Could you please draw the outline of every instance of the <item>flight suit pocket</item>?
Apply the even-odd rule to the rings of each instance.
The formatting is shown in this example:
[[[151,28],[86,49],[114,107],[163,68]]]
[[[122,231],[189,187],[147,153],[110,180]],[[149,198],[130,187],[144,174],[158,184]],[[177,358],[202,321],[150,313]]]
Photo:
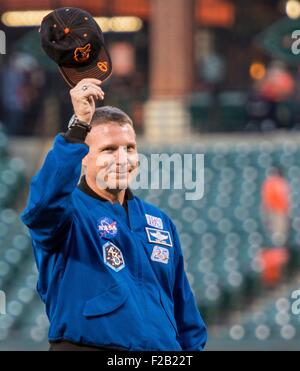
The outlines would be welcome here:
[[[160,302],[169,320],[175,331],[178,337],[178,335],[179,335],[176,322],[174,316],[171,311],[171,310],[163,298],[163,296],[161,292],[159,290],[160,298]]]
[[[86,302],[83,311],[83,315],[86,317],[91,317],[104,315],[113,312],[124,304],[128,298],[129,292],[128,286],[124,283],[121,283],[110,288],[106,290],[102,293],[91,299]]]

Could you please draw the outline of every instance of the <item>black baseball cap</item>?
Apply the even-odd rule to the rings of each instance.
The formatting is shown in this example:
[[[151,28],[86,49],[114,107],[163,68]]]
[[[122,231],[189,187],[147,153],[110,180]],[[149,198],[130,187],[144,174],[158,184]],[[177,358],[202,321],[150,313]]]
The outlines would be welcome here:
[[[73,87],[84,78],[95,78],[103,81],[111,75],[112,69],[111,58],[105,45],[102,31],[90,13],[78,8],[68,7],[64,7],[56,9],[43,18],[40,29],[41,43],[43,49],[50,58],[56,62],[62,75],[68,84]]]

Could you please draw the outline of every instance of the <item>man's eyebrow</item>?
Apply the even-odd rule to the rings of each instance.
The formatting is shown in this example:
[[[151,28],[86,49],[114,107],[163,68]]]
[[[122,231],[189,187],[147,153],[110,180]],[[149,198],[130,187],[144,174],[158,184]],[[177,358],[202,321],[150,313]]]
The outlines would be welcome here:
[[[126,144],[121,145],[117,144],[112,144],[114,143],[108,144],[110,143],[103,144],[103,145],[98,147],[99,150],[102,150],[108,148],[118,148],[120,146],[125,146],[136,147],[136,143],[134,142],[129,142]]]
[[[112,144],[109,143],[105,143],[107,144],[103,144],[98,147],[100,149],[106,148],[109,147],[118,147],[118,145],[114,144],[110,143]]]

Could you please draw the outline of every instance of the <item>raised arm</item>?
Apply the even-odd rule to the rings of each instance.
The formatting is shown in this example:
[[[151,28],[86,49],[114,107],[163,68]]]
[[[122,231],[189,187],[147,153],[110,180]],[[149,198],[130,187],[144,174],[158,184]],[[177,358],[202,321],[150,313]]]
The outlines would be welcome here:
[[[89,126],[95,109],[95,99],[103,99],[104,95],[102,90],[99,86],[101,82],[95,79],[83,79],[70,91],[74,112],[80,123],[88,125],[78,125],[71,128],[64,134],[60,134],[56,136],[53,147],[48,154],[41,168],[31,181],[30,192],[27,205],[21,216],[22,221],[29,227],[32,238],[45,248],[50,249],[56,244],[66,237],[71,225],[73,216],[73,208],[71,196],[77,185],[81,172],[81,161],[87,154],[89,149],[84,140],[89,130]]]

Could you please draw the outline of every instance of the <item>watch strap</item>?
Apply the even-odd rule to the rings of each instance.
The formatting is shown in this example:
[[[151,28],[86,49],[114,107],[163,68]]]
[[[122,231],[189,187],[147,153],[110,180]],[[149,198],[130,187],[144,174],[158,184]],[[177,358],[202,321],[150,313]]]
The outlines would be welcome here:
[[[64,137],[66,141],[74,143],[84,143],[87,135],[89,131],[86,130],[86,128],[79,126],[73,126],[67,130],[67,132],[62,134]]]

